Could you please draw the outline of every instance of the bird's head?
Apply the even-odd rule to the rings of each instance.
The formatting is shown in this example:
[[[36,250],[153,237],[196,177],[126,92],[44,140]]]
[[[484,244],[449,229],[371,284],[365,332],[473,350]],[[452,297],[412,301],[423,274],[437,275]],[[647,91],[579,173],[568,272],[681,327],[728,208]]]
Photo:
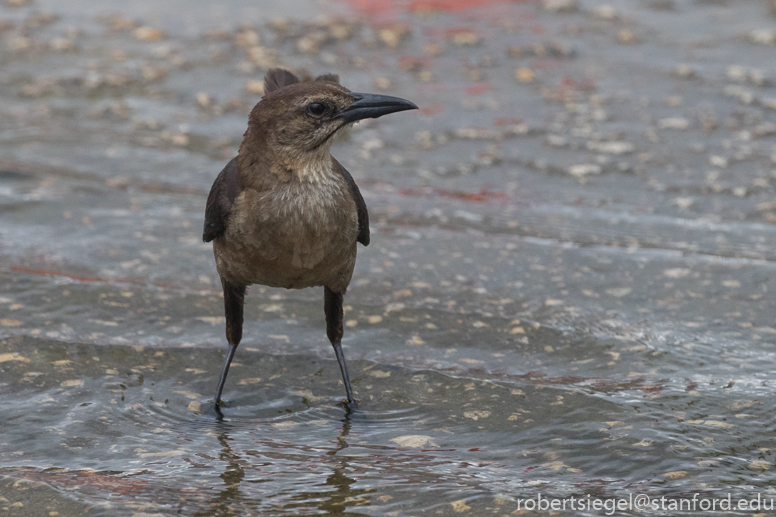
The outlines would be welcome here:
[[[245,138],[260,138],[279,155],[301,162],[327,156],[335,136],[357,121],[368,118],[377,118],[384,115],[405,110],[418,109],[414,103],[397,97],[352,92],[337,83],[337,76],[329,75],[322,76],[313,81],[301,82],[292,74],[284,70],[275,69],[270,71],[265,79],[265,95],[251,113]]]

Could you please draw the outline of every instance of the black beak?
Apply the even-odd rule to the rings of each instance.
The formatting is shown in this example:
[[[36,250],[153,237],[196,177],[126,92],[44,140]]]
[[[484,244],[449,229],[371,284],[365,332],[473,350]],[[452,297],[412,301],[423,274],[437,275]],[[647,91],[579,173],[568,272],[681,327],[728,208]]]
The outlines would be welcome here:
[[[347,123],[353,122],[368,118],[377,118],[388,114],[406,110],[419,109],[415,104],[407,100],[395,97],[383,95],[359,93],[350,92],[355,100],[352,104],[340,111],[339,116]]]

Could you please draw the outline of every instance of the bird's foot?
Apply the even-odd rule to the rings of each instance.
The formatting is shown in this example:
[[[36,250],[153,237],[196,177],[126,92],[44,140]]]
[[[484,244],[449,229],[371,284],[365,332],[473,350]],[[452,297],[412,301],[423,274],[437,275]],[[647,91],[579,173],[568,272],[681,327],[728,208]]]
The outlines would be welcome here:
[[[223,406],[223,400],[219,403],[213,403],[210,407],[204,414],[208,416],[213,417],[218,421],[222,421],[224,419],[224,415],[221,409],[222,404]]]
[[[359,409],[359,405],[358,400],[354,398],[350,400],[346,399],[339,402],[336,405],[344,409],[349,412]]]

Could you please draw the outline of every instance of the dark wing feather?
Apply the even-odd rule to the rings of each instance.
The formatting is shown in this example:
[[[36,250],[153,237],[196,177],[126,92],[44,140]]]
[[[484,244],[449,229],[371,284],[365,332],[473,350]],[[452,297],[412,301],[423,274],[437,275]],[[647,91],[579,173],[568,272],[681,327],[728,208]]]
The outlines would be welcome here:
[[[203,242],[209,242],[224,233],[234,200],[241,190],[239,182],[237,160],[235,156],[225,167],[217,177],[212,186],[206,203],[205,218],[203,233]]]
[[[369,217],[366,205],[358,187],[350,174],[336,159],[332,158],[333,165],[342,175],[346,181],[356,204],[359,230],[357,238],[357,242],[365,246],[369,246],[370,240]]]
[[[267,94],[282,87],[299,82],[299,78],[289,71],[281,68],[275,68],[269,70],[265,76],[264,83],[264,94]]]

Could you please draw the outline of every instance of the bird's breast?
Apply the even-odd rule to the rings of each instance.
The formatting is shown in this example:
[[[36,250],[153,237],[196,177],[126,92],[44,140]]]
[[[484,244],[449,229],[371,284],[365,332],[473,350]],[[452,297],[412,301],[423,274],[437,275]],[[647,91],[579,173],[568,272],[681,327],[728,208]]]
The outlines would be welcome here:
[[[231,219],[225,237],[227,245],[223,251],[229,253],[232,262],[250,265],[250,282],[292,288],[326,284],[326,278],[349,269],[348,280],[355,262],[355,246],[358,229],[356,206],[344,180],[332,175],[319,176],[299,177],[262,191],[247,188],[236,199],[232,214],[237,216]]]

